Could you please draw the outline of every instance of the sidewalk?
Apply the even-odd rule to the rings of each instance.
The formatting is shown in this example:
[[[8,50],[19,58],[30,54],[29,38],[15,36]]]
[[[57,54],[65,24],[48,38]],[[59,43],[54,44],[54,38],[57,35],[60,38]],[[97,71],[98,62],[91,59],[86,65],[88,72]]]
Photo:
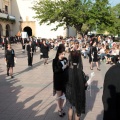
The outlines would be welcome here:
[[[43,65],[43,60],[40,60],[39,54],[39,50],[34,56],[33,61],[33,66],[28,68],[27,63],[27,54],[21,52],[21,45],[19,44],[17,45],[12,45],[15,50],[17,58],[18,58],[17,63],[14,69],[14,77],[12,80],[11,78],[6,76],[6,68],[4,64],[4,51],[0,50],[0,120],[62,120],[67,120],[67,115],[61,119],[58,115],[57,110],[56,100],[55,102],[55,96],[52,96],[53,88],[52,80],[53,82],[52,63],[52,59],[53,59],[55,55],[55,51],[51,49],[50,53],[49,64],[47,65]],[[86,91],[86,114],[82,115],[82,119],[80,120],[102,120],[102,112],[103,108],[102,101],[102,89],[99,89],[103,86],[103,82],[104,76],[110,65],[105,65],[107,64],[103,63],[101,65],[101,71],[97,71],[97,70],[96,66],[93,71],[95,72],[95,77],[93,78],[91,95],[90,91]],[[85,73],[90,74],[91,72],[89,66],[88,59],[83,59],[83,61],[84,69]]]

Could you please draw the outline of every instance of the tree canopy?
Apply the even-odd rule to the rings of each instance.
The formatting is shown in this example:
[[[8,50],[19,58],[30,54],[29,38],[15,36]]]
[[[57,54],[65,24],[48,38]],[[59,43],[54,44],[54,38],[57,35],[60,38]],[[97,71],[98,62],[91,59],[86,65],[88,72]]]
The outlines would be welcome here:
[[[109,4],[108,0],[95,0],[95,2],[92,2],[92,0],[40,0],[36,1],[33,7],[33,11],[34,10],[36,14],[35,18],[38,19],[40,24],[47,23],[47,25],[49,25],[53,23],[57,23],[56,28],[53,29],[55,30],[59,27],[64,25],[67,27],[71,26],[72,27],[73,25],[79,34],[82,30],[82,27],[85,26],[86,30],[83,31],[85,32],[94,29],[95,29],[97,25],[97,29],[103,29],[107,26],[111,27],[114,24],[113,19],[111,12],[111,8]]]
[[[114,25],[112,27],[108,28],[108,30],[111,34],[115,35],[120,34],[120,4],[115,5],[117,6],[112,7],[112,15],[114,19]]]

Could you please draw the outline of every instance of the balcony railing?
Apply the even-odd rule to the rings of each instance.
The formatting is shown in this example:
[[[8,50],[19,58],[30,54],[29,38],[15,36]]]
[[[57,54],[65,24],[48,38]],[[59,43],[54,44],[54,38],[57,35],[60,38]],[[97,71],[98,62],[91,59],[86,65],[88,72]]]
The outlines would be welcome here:
[[[11,21],[15,22],[15,16],[10,15],[5,13],[0,13],[0,19],[4,20]]]

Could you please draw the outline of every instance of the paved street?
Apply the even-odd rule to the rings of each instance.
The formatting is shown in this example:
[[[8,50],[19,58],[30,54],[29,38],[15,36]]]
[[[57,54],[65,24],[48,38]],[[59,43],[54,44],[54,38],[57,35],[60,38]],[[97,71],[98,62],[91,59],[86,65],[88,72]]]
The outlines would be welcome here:
[[[21,52],[21,47],[20,43],[12,46],[15,50],[17,58],[18,58],[17,63],[14,69],[14,78],[12,79],[8,76],[6,76],[6,67],[4,64],[4,51],[0,50],[0,120],[67,120],[67,115],[63,118],[59,118],[57,111],[57,107],[55,99],[56,97],[52,95],[53,89],[52,90],[53,86],[52,79],[53,81],[52,66],[52,59],[53,59],[55,55],[55,51],[53,50],[50,51],[49,60],[49,64],[47,65],[43,65],[43,60],[40,60],[39,54],[39,50],[34,56],[33,65],[32,67],[28,67],[27,64],[27,54]],[[86,114],[82,115],[82,119],[80,120],[102,120],[102,112],[103,108],[102,101],[102,89],[100,89],[103,85],[103,80],[105,73],[111,65],[106,65],[103,61],[101,64],[101,71],[97,71],[96,65],[94,68],[95,76],[93,80],[91,88],[92,88],[91,94],[90,95],[90,91],[86,91]],[[85,73],[90,74],[90,70],[89,66],[88,59],[83,59],[84,69]],[[65,106],[66,111],[67,111],[67,107]]]

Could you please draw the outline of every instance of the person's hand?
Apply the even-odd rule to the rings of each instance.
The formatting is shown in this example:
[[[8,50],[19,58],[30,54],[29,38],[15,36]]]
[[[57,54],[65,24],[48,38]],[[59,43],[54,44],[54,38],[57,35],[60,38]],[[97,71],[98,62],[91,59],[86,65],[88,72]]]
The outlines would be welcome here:
[[[67,64],[63,66],[62,69],[64,70],[67,66]]]
[[[17,58],[15,58],[15,65],[17,62]]]

